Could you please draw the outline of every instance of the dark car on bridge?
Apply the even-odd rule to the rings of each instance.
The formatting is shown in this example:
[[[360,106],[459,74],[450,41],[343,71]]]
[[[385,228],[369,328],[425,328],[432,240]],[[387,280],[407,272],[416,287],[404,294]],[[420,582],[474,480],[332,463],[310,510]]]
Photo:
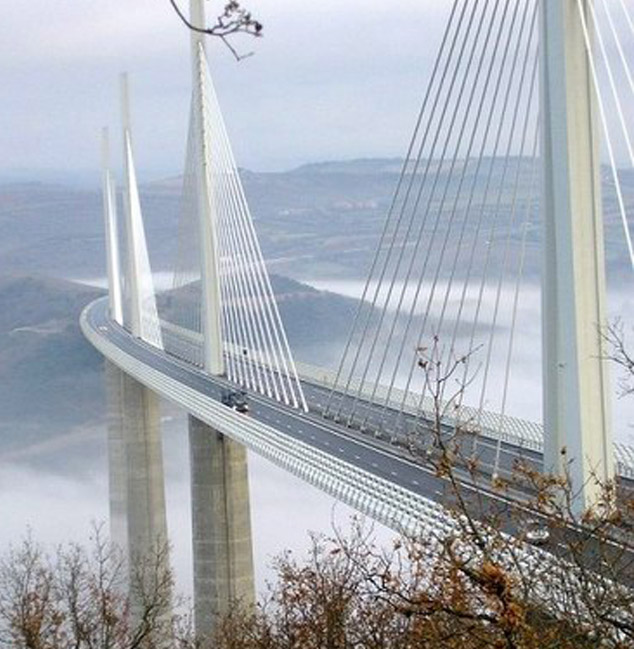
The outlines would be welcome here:
[[[225,405],[240,413],[249,413],[249,406],[246,391],[242,390],[238,391],[233,391],[227,390],[222,392],[221,402]]]

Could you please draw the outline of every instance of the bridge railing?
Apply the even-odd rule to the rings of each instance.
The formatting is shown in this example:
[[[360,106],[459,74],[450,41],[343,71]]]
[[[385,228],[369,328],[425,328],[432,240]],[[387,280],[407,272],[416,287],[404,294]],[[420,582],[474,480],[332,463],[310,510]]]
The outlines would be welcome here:
[[[443,419],[448,425],[472,428],[479,434],[495,440],[499,439],[510,444],[542,453],[544,434],[542,424],[511,416],[479,409],[466,405],[461,405],[456,408],[444,408],[445,403],[440,405],[444,412],[456,412],[455,417],[445,414]],[[390,392],[386,386],[379,385],[375,392],[375,384],[367,383],[359,388],[362,382],[354,377],[351,382],[351,387],[363,397],[370,398],[374,392],[375,400],[385,403],[389,391],[388,407],[401,409],[402,404],[406,413],[420,416],[434,412],[435,405],[431,397],[424,397],[422,401],[415,395],[407,394],[394,387]],[[301,378],[331,390],[335,385],[336,373],[329,369],[299,362],[295,364]],[[617,474],[634,480],[634,448],[615,441],[614,448]]]
[[[477,409],[464,404],[454,408],[448,408],[446,402],[439,406],[444,413],[455,411],[455,416],[444,414],[443,419],[447,424],[476,430],[487,437],[500,438],[504,441],[533,450],[541,451],[543,436],[541,426],[536,423],[510,416]],[[386,386],[367,382],[363,386],[358,378],[353,377],[350,383],[351,392],[358,392],[362,398],[374,398],[375,402],[385,404],[388,408],[403,409],[407,414],[422,415],[433,413],[436,407],[432,398],[427,396],[421,400],[418,395],[407,393],[395,387],[390,389]],[[297,367],[301,376],[331,390],[335,385],[336,374],[331,370],[298,362]]]
[[[444,422],[451,426],[471,427],[480,434],[488,438],[505,442],[518,447],[543,453],[543,426],[538,423],[511,416],[479,409],[466,405],[461,405],[457,408],[444,408],[445,412],[455,412],[454,417],[445,413]],[[375,390],[375,385],[368,383],[362,385],[359,379],[353,378],[350,386],[364,398],[374,397],[377,402],[386,403],[387,407],[400,409],[402,405],[406,413],[419,416],[434,412],[435,405],[431,397],[424,397],[422,401],[416,396],[393,387],[390,392],[386,386],[380,386]],[[165,350],[200,367],[201,358],[202,334],[161,319],[161,325]],[[301,362],[296,362],[296,368],[301,379],[327,389],[333,389],[336,381],[336,374],[333,370]],[[615,441],[614,448],[617,474],[634,480],[634,448]],[[266,365],[264,358],[256,358],[257,362]]]

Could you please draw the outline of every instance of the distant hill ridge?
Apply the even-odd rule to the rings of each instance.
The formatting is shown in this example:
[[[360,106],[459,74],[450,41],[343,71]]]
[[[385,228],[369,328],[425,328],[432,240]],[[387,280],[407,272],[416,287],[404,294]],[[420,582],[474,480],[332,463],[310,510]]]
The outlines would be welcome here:
[[[386,218],[402,164],[399,158],[372,158],[353,160],[316,162],[281,172],[240,171],[264,255],[271,272],[301,280],[364,279]],[[5,272],[38,273],[72,278],[105,276],[102,205],[96,172],[94,190],[89,190],[44,183],[0,184],[0,267]],[[177,250],[182,178],[173,177],[142,185],[141,194],[152,267],[155,271],[173,271]],[[622,274],[627,267],[622,228],[609,174],[604,173],[607,259],[612,273]],[[541,229],[537,218],[531,227],[524,274],[533,279],[539,278]],[[625,202],[634,201],[634,171],[621,172]],[[504,164],[502,159],[496,161],[493,173],[500,174]],[[518,224],[513,234],[515,244],[521,235]],[[509,210],[510,196],[505,196],[503,209]],[[417,171],[421,174],[426,165],[422,164]]]

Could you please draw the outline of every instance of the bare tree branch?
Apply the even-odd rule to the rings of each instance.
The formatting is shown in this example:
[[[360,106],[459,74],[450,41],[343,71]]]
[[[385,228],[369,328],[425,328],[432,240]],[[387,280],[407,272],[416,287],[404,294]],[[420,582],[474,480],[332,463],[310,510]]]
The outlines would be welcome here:
[[[209,27],[202,25],[194,25],[180,8],[175,0],[168,0],[183,24],[195,32],[212,36],[219,37],[238,61],[253,56],[253,51],[241,55],[229,41],[228,37],[240,33],[247,34],[254,37],[262,37],[263,25],[252,16],[251,12],[243,8],[237,0],[227,2],[222,13],[217,16],[215,24]]]

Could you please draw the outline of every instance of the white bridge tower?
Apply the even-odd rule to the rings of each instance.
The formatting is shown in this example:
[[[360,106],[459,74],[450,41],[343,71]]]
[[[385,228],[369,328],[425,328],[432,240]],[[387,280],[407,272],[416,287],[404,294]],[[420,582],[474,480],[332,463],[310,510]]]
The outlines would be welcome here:
[[[589,13],[591,0],[541,0],[543,206],[544,222],[543,319],[543,382],[545,446],[544,463],[546,471],[569,472],[573,489],[579,494],[576,502],[577,514],[592,506],[600,495],[599,482],[612,479],[614,475],[610,412],[610,389],[606,368],[602,329],[606,323],[606,300],[597,105],[594,92],[591,66],[580,10]]]
[[[254,603],[255,595],[247,458],[245,447],[218,432],[209,424],[189,416],[189,433],[191,475],[192,529],[194,573],[194,609],[196,630],[202,637],[212,633],[217,616],[229,613],[231,602]],[[212,157],[221,153],[212,147],[211,126],[208,106],[207,59],[204,33],[192,31],[191,41],[192,71],[192,149],[187,153],[194,156],[196,182],[202,300],[203,368],[211,375],[224,375],[222,316],[219,253],[219,219],[213,194],[215,190],[211,167]],[[192,25],[202,28],[205,24],[204,0],[190,0],[190,20]]]
[[[206,107],[206,90],[205,77],[207,64],[205,38],[203,33],[192,31],[191,40],[192,74],[192,116],[195,135],[193,142],[194,150],[189,153],[194,155],[196,161],[200,256],[201,270],[203,354],[203,367],[208,373],[221,376],[224,372],[222,336],[222,311],[218,251],[218,219],[212,194],[214,190],[211,175],[210,158],[215,152],[209,150],[210,138],[210,129],[209,118]],[[204,0],[192,0],[190,12],[192,26],[205,26]]]

